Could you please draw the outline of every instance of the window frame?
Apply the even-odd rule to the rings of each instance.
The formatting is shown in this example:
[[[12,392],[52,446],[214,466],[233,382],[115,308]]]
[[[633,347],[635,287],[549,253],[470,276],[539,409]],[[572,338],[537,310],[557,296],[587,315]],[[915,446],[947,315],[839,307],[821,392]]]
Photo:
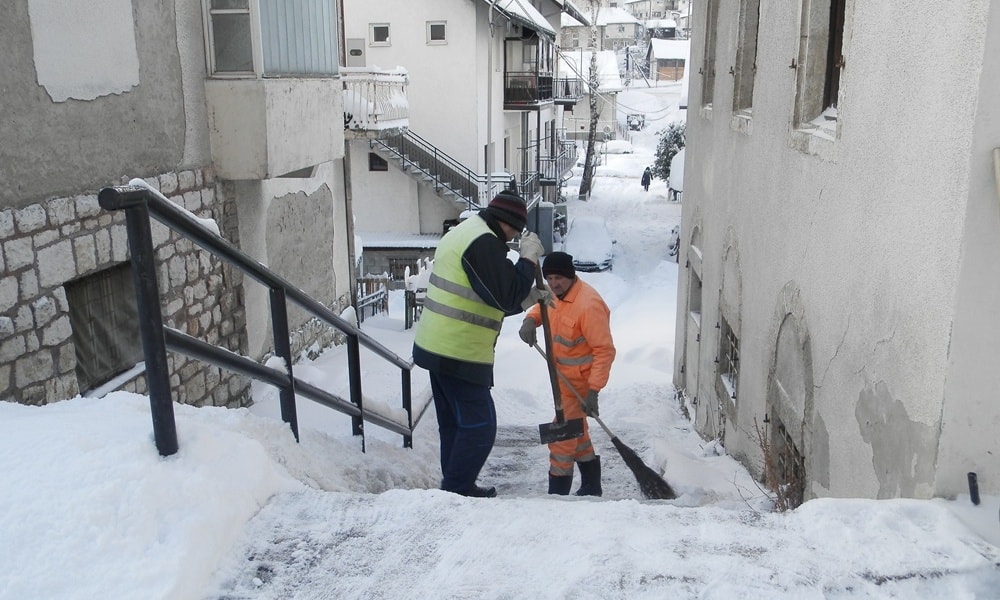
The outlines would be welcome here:
[[[704,0],[706,7],[706,29],[704,49],[701,72],[702,76],[701,104],[704,109],[711,109],[714,103],[714,98],[716,75],[716,69],[715,65],[717,57],[719,0]]]
[[[283,48],[280,44],[264,47],[264,37],[277,35],[272,29],[280,30],[282,25],[289,23],[280,19],[268,19],[266,32],[261,19],[263,12],[260,0],[245,0],[246,8],[213,8],[213,0],[202,0],[203,26],[207,75],[213,79],[225,79],[323,77],[339,77],[341,59],[339,46],[341,42],[340,19],[337,9],[340,0],[329,0],[318,9],[330,15],[330,22],[323,26],[323,20],[312,21],[321,25],[306,32],[307,44],[316,43],[320,48],[328,46],[336,56],[331,58],[329,53],[323,52],[308,54],[303,61],[288,60],[291,55],[287,47]],[[214,15],[249,15],[250,50],[252,57],[252,71],[218,71],[217,58],[214,22]],[[285,71],[282,67],[286,61],[294,63],[291,70]],[[270,60],[275,65],[268,68],[266,64],[265,49]]]
[[[733,114],[739,116],[748,117],[752,114],[760,24],[760,0],[741,0],[739,23],[739,34],[734,73]]]
[[[380,22],[376,23],[369,23],[369,47],[387,47],[391,46],[391,28],[389,23],[385,22]],[[383,26],[386,30],[386,37],[384,41],[376,41],[376,28],[379,28]]]
[[[260,46],[260,30],[259,11],[254,10],[254,0],[246,0],[247,8],[216,9],[212,7],[214,0],[202,0],[206,46],[206,59],[209,76],[215,78],[235,78],[262,77],[262,50]],[[213,15],[232,15],[236,14],[245,14],[249,17],[251,34],[250,47],[253,67],[253,71],[217,71],[217,59]]]
[[[388,163],[384,158],[373,152],[368,152],[368,168],[369,172],[388,172]]]
[[[448,45],[448,36],[447,31],[448,29],[446,20],[430,20],[426,22],[426,45]],[[444,28],[444,35],[442,39],[433,39],[433,27],[440,26]]]
[[[722,388],[732,404],[736,405],[738,397],[740,362],[740,340],[728,321],[724,316],[720,316],[719,329],[718,359],[717,359],[718,367],[717,371]]]
[[[845,64],[843,55],[846,26],[847,0],[803,0],[802,17],[797,63],[793,61],[796,71],[796,88],[793,118],[795,129],[818,134],[834,139],[839,125],[839,99],[841,71]]]

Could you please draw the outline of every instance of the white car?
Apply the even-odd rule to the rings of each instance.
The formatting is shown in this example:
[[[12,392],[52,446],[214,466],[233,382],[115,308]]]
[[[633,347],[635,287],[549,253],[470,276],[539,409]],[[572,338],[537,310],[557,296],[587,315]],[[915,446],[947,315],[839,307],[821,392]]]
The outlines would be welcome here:
[[[613,266],[614,256],[614,245],[617,241],[612,239],[606,225],[605,219],[597,216],[579,216],[572,219],[564,241],[564,251],[572,256],[574,266],[578,271],[591,272],[611,270]]]
[[[678,255],[679,249],[679,238],[680,230],[679,226],[674,226],[671,231],[670,236],[668,247],[668,256],[675,257]]]

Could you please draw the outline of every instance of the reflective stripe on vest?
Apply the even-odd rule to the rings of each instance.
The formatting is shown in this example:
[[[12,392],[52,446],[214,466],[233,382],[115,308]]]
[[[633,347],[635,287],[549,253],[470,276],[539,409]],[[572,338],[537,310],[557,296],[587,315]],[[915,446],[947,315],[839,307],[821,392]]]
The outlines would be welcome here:
[[[503,321],[504,313],[484,302],[474,291],[462,265],[462,257],[472,242],[484,234],[495,235],[482,218],[472,217],[451,230],[442,239],[437,248],[422,312],[414,338],[416,344],[431,353],[459,360],[483,364],[493,364],[495,343]]]

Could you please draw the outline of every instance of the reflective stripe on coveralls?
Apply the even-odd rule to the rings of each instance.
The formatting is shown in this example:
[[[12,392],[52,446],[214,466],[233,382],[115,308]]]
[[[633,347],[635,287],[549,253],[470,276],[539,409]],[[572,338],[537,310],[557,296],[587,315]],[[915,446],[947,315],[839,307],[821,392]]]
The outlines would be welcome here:
[[[485,234],[497,236],[481,217],[471,217],[447,233],[442,239],[436,251],[423,309],[414,338],[415,343],[426,351],[445,357],[481,364],[494,364],[494,346],[501,327],[504,315],[502,311],[487,304],[476,294],[462,265],[462,256],[474,240]]]

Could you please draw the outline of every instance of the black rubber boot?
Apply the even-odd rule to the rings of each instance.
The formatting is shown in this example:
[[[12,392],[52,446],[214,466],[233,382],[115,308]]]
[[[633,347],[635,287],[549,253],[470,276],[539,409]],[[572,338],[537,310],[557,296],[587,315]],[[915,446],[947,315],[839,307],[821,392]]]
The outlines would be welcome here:
[[[581,486],[575,495],[580,496],[602,496],[601,475],[600,457],[596,456],[594,460],[590,461],[577,463],[581,474]]]
[[[495,486],[483,487],[474,484],[472,487],[459,494],[467,497],[486,498],[496,497],[497,493]]]
[[[567,495],[569,494],[572,486],[573,476],[555,476],[550,473],[549,476],[549,485],[548,494]]]

